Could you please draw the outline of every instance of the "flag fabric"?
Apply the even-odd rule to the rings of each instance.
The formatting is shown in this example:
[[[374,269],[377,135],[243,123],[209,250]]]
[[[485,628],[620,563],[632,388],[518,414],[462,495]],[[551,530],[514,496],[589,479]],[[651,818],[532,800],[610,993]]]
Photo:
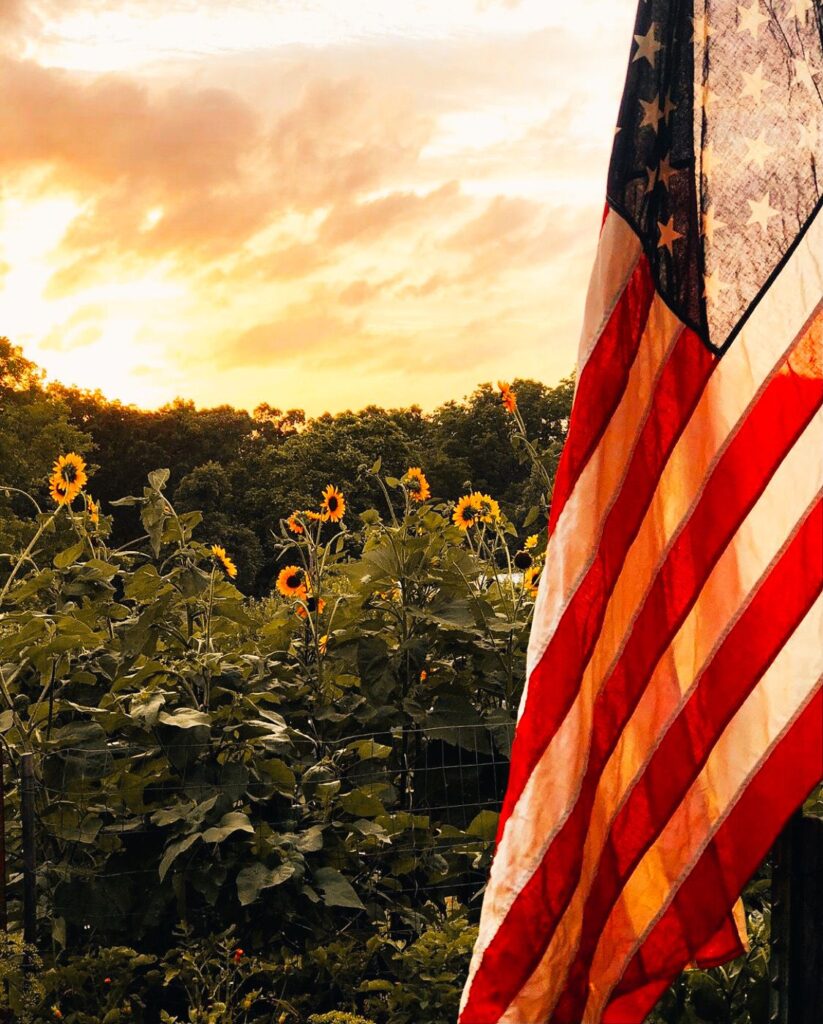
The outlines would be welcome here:
[[[460,1024],[640,1024],[684,967],[717,965],[743,952],[737,899],[783,826],[823,773],[823,10],[810,0],[640,0],[608,182],[606,214],[586,306],[571,424],[552,499],[546,567],[539,587],[508,784],[479,931],[461,1006]]]

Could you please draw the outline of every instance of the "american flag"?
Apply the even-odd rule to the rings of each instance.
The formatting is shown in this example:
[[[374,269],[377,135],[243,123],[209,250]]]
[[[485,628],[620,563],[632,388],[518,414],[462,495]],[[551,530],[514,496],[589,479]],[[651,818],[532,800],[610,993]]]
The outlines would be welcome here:
[[[586,307],[572,420],[552,499],[547,560],[538,595],[507,791],[475,949],[461,1007],[460,1024],[640,1024],[681,970],[691,964],[714,966],[744,951],[738,897],[789,817],[823,775],[823,56],[823,8],[809,0],[641,0],[608,180],[607,209]]]

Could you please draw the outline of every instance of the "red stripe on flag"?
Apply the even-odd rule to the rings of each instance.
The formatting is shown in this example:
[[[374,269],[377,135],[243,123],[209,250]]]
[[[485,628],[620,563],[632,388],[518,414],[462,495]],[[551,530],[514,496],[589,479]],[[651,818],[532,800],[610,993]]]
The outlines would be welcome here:
[[[686,328],[681,334],[659,378],[649,413],[632,457],[624,485],[607,518],[598,555],[573,598],[540,662],[530,676],[527,703],[515,733],[508,786],[498,832],[498,843],[504,825],[540,757],[574,701],[582,673],[597,640],[609,596],[617,580],[626,554],[641,524],[665,463],[689,420],[717,361],[694,333]],[[540,871],[513,905],[509,915],[525,929],[520,939],[511,935],[506,921],[484,952],[482,965],[475,977],[460,1021],[467,1024],[495,1021],[530,975],[546,946],[540,940],[561,909],[540,887],[543,876]],[[519,958],[512,953],[511,942],[521,952]]]
[[[629,374],[641,341],[655,291],[649,264],[645,256],[641,256],[631,276],[579,378],[572,410],[568,438],[561,456],[552,495],[549,533],[553,532],[558,517],[578,478],[597,446],[623,394]]]
[[[616,583],[626,555],[640,527],[662,471],[691,416],[717,361],[692,331],[683,330],[659,378],[651,405],[619,494],[605,521],[598,553],[574,595],[544,653],[529,678],[526,704],[515,737],[510,777],[500,821],[500,833],[537,762],[574,701],[583,668],[590,658],[601,627],[608,599]]]
[[[716,930],[767,853],[792,812],[820,780],[823,769],[823,690],[819,689],[765,761],[710,842],[641,947],[635,953],[612,996],[602,1024],[622,1024],[643,1020],[654,1007],[657,998],[675,979]]]
[[[578,801],[533,876],[519,894],[485,952],[460,1021],[470,1024],[497,1020],[537,966],[579,880],[582,848],[598,778],[660,657],[670,643],[720,554],[767,484],[774,471],[823,401],[823,381],[791,373],[790,363],[809,357],[806,350],[818,343],[815,330],[807,332],[769,384],[717,464],[688,523],[678,537],[649,590],[623,655],[595,701],[591,750]],[[530,680],[528,700],[515,737],[511,772],[504,813],[507,818],[533,769],[575,697],[581,673],[597,638],[608,598],[662,469],[657,433],[662,427],[673,433],[672,422],[665,415],[646,422],[652,433],[636,450],[629,476],[609,517],[601,551],[568,612],[581,600],[580,622],[567,613]],[[699,340],[685,331],[659,383],[683,384],[683,372],[667,375],[686,335],[699,347]],[[693,409],[705,381],[692,381]],[[672,406],[656,396],[654,410],[672,410]],[[670,449],[686,423],[680,423],[671,441]],[[636,465],[640,467],[636,482],[631,479]],[[542,685],[532,688],[536,675]]]
[[[554,1017],[557,1024],[578,1024],[588,995],[589,968],[604,926],[623,887],[701,771],[718,738],[796,628],[823,589],[823,578],[807,571],[809,565],[823,565],[823,502],[818,501],[713,658],[683,709],[662,740],[644,774],[613,822],[595,882],[584,909],[580,944]]]

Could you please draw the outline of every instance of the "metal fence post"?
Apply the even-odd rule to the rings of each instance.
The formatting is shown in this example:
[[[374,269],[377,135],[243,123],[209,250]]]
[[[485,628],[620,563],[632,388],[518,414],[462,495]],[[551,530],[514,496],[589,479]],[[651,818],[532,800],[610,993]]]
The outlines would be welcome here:
[[[0,932],[7,932],[8,925],[6,888],[7,879],[5,828],[5,800],[4,777],[5,757],[4,748],[0,744]]]
[[[24,940],[27,944],[34,945],[36,941],[36,857],[35,812],[34,802],[35,786],[34,762],[32,753],[22,754],[21,763],[22,784],[21,791],[22,835],[23,845],[23,926]]]
[[[799,811],[791,820],[781,835],[775,848],[773,885],[771,975],[773,994],[770,1020],[775,1024],[818,1024],[823,1018],[823,821],[803,817]]]

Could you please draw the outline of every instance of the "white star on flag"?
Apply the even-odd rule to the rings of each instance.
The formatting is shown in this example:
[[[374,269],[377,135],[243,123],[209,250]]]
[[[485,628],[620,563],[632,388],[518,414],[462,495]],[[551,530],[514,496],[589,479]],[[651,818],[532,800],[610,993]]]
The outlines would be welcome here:
[[[656,40],[656,24],[653,22],[648,32],[644,35],[633,35],[638,47],[633,59],[633,63],[644,58],[645,58],[653,69],[656,64],[656,55],[662,48],[662,44]]]
[[[714,205],[711,205],[702,216],[702,233],[710,244],[713,240],[715,231],[721,230],[727,226],[726,223],[716,216],[716,210]]]
[[[704,277],[704,296],[708,302],[712,303],[716,302],[722,292],[727,290],[730,286],[720,279],[718,270],[714,270],[712,273]]]
[[[738,5],[739,26],[738,31],[742,33],[748,31],[753,36],[756,41],[760,26],[769,20],[767,16],[763,15],[759,7],[759,0],[753,0],[752,5],[748,8]]]
[[[709,142],[704,147],[701,154],[700,163],[702,172],[707,176],[711,174],[714,167],[715,157],[714,142]]]
[[[814,151],[817,146],[819,134],[819,129],[816,121],[812,121],[808,124],[802,124],[799,126],[800,136],[798,144],[802,148]]]
[[[749,199],[747,201],[751,209],[751,215],[746,225],[759,224],[764,233],[768,232],[768,225],[769,221],[772,217],[779,216],[779,210],[773,208],[770,204],[770,195],[767,191],[761,200],[756,201]]]
[[[643,110],[643,118],[639,127],[651,126],[656,133],[659,127],[659,123],[664,115],[660,108],[659,98],[655,97],[652,101],[639,100]]]
[[[763,78],[763,67],[762,62],[754,72],[749,72],[743,71],[742,75],[745,81],[744,87],[741,93],[741,98],[751,96],[757,103],[761,102],[763,89],[771,87],[774,84]]]
[[[812,8],[812,0],[793,0],[792,7],[792,11],[793,15],[802,21],[805,21],[806,16]]]
[[[672,255],[673,251],[674,242],[683,237],[682,233],[675,230],[674,225],[674,215],[666,222],[658,222],[658,227],[660,234],[660,238],[657,246],[667,248]]]
[[[774,151],[774,147],[768,144],[765,140],[765,129],[763,129],[757,139],[743,138],[747,151],[744,159],[749,163],[756,163],[761,170],[765,168],[765,163],[768,158]]]
[[[798,84],[806,86],[810,91],[815,92],[815,86],[810,67],[808,63],[804,58],[793,58],[795,80]]]

